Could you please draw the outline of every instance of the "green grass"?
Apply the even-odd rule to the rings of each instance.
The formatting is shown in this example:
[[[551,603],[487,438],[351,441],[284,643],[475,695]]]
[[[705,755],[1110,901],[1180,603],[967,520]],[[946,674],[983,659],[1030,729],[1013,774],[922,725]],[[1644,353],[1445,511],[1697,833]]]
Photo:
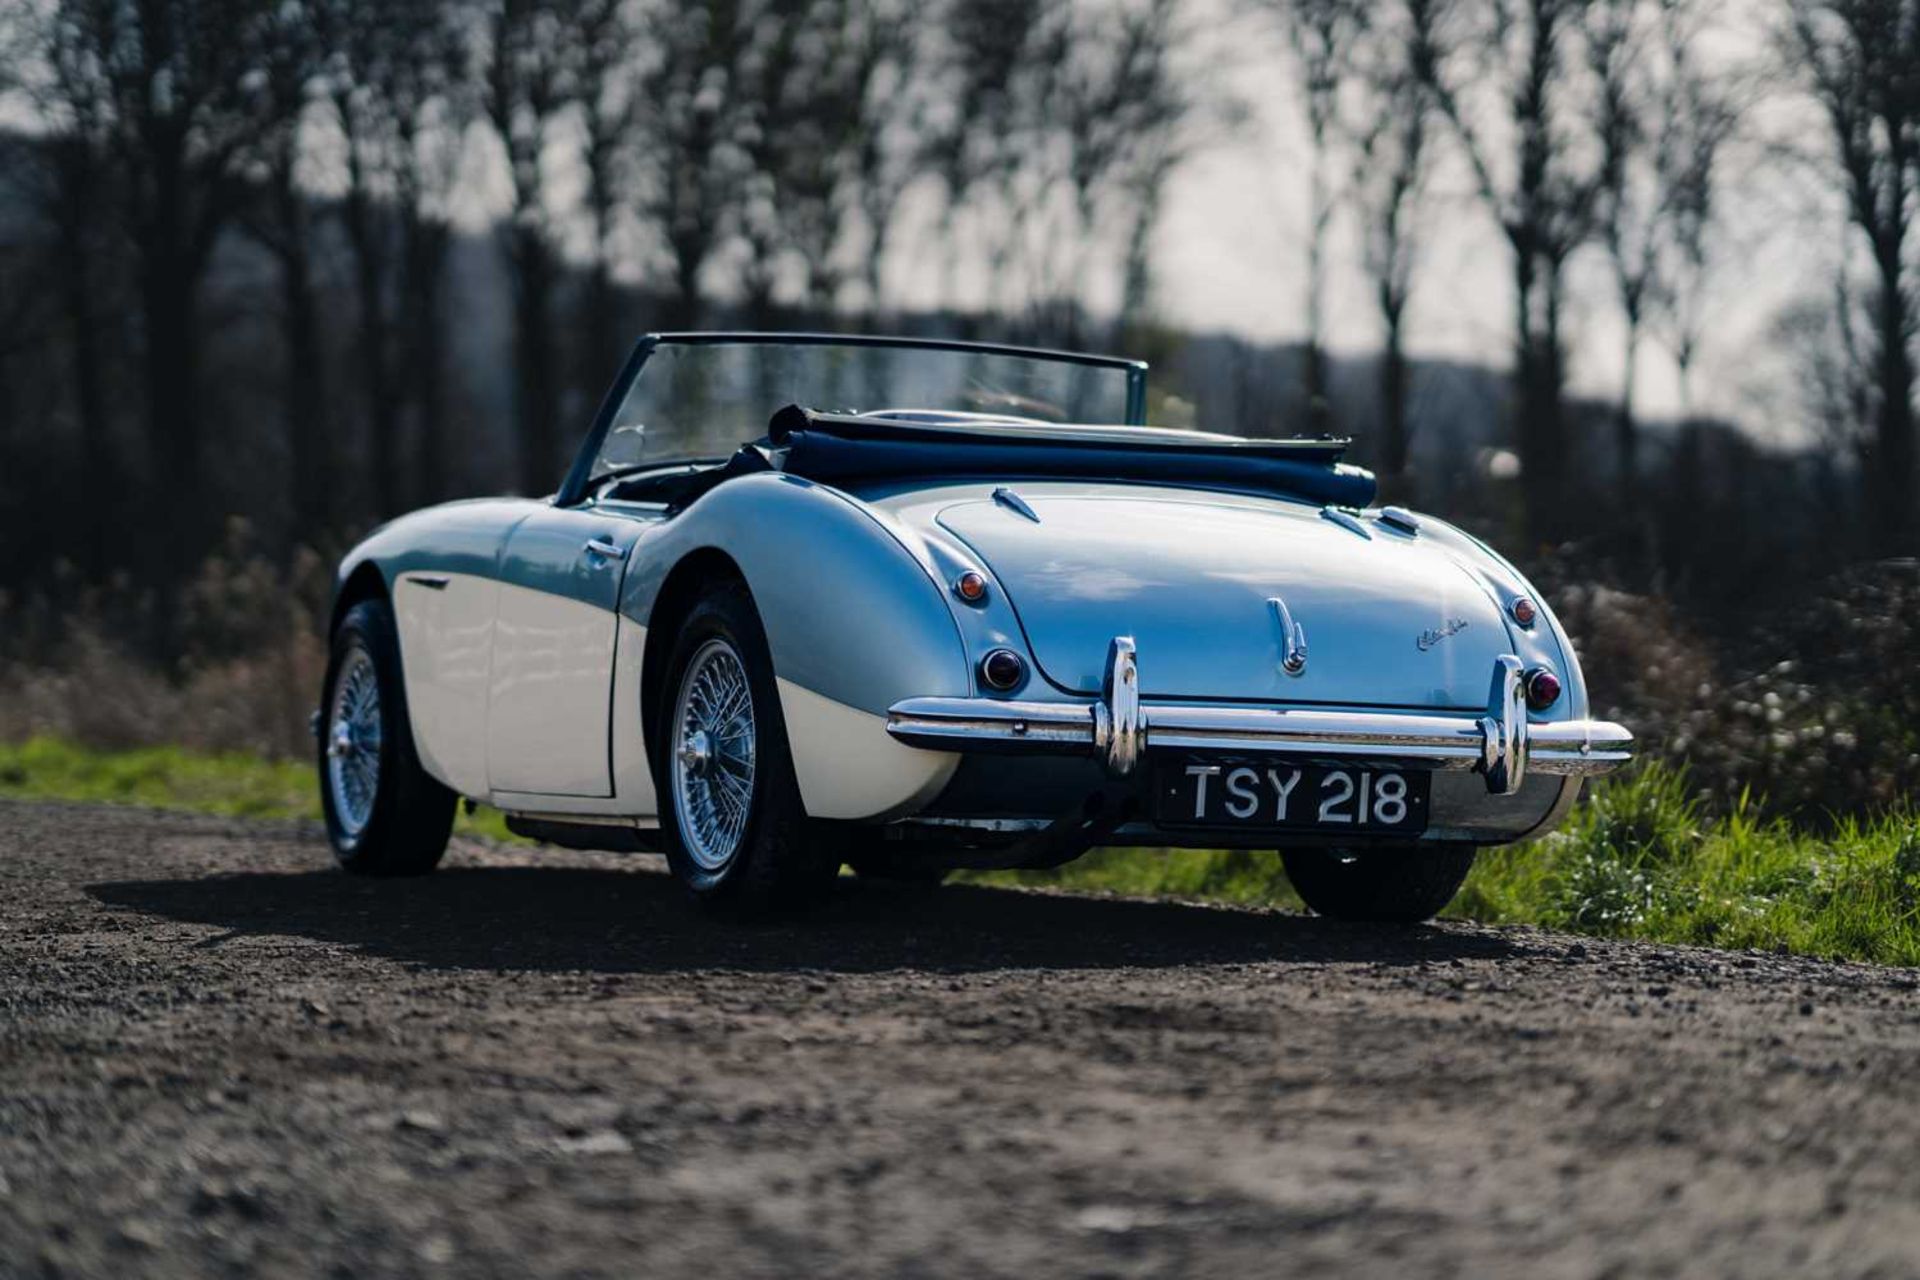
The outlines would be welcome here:
[[[312,764],[233,753],[206,754],[169,746],[100,752],[52,738],[38,737],[22,743],[0,743],[0,798],[56,800],[139,805],[245,817],[319,819],[318,786]],[[456,832],[512,840],[498,811],[482,807],[469,817],[463,810],[456,819]]]
[[[1760,818],[1747,800],[1725,817],[1709,818],[1688,785],[1684,771],[1652,763],[1594,788],[1562,830],[1536,843],[1484,851],[1447,915],[1493,923],[1526,923],[1594,935],[1739,948],[1779,949],[1799,954],[1920,966],[1920,816],[1900,811],[1869,821],[1843,821],[1821,835]],[[1235,851],[1104,850],[1052,872],[981,872],[971,878],[986,883],[1044,884],[1138,895],[1298,906],[1274,855]]]
[[[1762,817],[1746,802],[1726,816],[1710,817],[1695,798],[1682,772],[1653,763],[1595,788],[1560,832],[1534,844],[1485,852],[1448,914],[1495,923],[1526,923],[1603,936],[1762,949],[1920,966],[1920,817],[1909,811],[1842,823],[1819,835]],[[319,803],[310,765],[240,755],[204,755],[168,747],[102,753],[43,738],[0,747],[0,797],[127,803],[242,816],[317,818]],[[1274,854],[1238,851],[1099,850],[1057,871],[972,873],[963,878],[982,883],[1052,885],[1082,890],[1299,907]],[[460,820],[461,831],[505,838],[501,815],[485,808]]]

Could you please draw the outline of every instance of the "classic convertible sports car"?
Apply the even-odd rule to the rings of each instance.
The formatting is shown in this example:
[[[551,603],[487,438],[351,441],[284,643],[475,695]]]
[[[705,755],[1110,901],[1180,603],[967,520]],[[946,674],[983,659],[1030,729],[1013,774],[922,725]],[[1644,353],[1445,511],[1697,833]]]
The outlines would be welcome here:
[[[923,339],[661,333],[638,342],[555,496],[456,501],[391,521],[340,564],[318,738],[324,814],[339,863],[355,873],[420,874],[441,859],[459,796],[500,807],[517,831],[566,846],[664,850],[675,874],[700,898],[766,910],[808,901],[848,864],[860,875],[933,880],[955,867],[1052,867],[1100,844],[1276,848],[1304,901],[1331,917],[1416,921],[1446,905],[1481,847],[1536,836],[1564,816],[1584,779],[1627,761],[1633,739],[1620,725],[1593,720],[1569,639],[1518,571],[1451,525],[1374,501],[1373,477],[1340,461],[1344,441],[1251,439],[1146,426],[1146,366],[1120,359]]]

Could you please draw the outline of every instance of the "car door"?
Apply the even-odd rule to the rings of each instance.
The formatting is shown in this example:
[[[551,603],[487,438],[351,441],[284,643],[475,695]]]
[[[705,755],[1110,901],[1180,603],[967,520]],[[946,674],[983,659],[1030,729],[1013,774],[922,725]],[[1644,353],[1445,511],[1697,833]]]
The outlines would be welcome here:
[[[524,519],[509,535],[500,560],[486,731],[489,781],[492,791],[574,797],[607,797],[613,794],[609,733],[612,683],[619,632],[616,605],[627,564],[643,523],[590,507],[546,508]]]

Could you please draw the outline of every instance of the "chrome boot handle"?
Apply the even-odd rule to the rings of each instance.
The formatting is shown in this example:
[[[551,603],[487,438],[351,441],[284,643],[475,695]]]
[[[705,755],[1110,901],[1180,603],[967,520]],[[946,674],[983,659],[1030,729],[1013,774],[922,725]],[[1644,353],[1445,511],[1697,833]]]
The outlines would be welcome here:
[[[1307,644],[1304,628],[1294,621],[1283,599],[1276,596],[1268,600],[1280,632],[1282,657],[1280,667],[1288,676],[1298,676],[1303,673],[1307,662]]]

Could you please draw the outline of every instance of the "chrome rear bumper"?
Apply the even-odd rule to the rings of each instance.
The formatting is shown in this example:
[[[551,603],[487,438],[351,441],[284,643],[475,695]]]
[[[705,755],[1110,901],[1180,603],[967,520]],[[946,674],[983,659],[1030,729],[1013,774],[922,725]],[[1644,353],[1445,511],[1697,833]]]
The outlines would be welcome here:
[[[889,708],[888,732],[905,744],[943,750],[1099,755],[1117,778],[1131,774],[1146,749],[1178,749],[1380,759],[1434,769],[1481,771],[1492,794],[1513,795],[1529,771],[1547,775],[1590,776],[1610,772],[1631,760],[1633,737],[1622,725],[1604,721],[1528,722],[1519,658],[1507,654],[1496,660],[1485,715],[1344,711],[1217,704],[1143,703],[1139,697],[1137,657],[1131,637],[1117,637],[1111,642],[1103,697],[1094,703],[1053,703],[946,697],[905,699]]]

